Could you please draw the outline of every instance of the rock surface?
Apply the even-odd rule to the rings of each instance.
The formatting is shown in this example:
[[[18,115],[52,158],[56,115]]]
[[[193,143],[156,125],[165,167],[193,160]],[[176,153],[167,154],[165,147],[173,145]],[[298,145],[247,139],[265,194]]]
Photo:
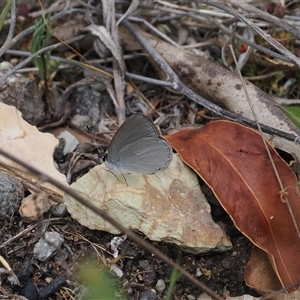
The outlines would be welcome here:
[[[186,251],[193,253],[205,253],[212,250],[217,251],[225,251],[231,247],[231,243],[221,228],[213,222],[210,213],[210,207],[200,189],[197,177],[175,154],[173,160],[168,168],[153,175],[146,175],[134,173],[128,174],[123,174],[128,184],[121,175],[116,176],[107,170],[105,165],[98,166],[70,186],[76,191],[113,217],[126,227],[143,232],[150,240],[167,242],[176,244]],[[64,200],[70,215],[80,223],[88,228],[106,231],[115,234],[120,234],[119,230],[68,195],[64,195]]]
[[[10,175],[0,172],[0,216],[5,216],[10,217],[15,213],[18,211],[22,198],[23,200],[24,194],[24,189],[22,183],[16,178]]]

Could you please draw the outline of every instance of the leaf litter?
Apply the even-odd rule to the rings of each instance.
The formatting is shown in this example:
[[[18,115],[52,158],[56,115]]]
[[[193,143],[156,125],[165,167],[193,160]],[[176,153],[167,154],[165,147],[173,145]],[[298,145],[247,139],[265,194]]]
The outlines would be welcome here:
[[[62,274],[68,277],[68,282],[48,299],[65,299],[79,293],[76,275],[74,268],[80,268],[79,259],[87,255],[93,256],[105,266],[110,267],[106,257],[113,257],[109,251],[107,245],[113,236],[104,232],[91,231],[77,223],[69,217],[55,217],[50,209],[44,216],[49,219],[43,228],[40,222],[28,226],[19,215],[1,219],[3,243],[1,248],[13,270],[19,270],[24,277],[32,279],[41,294],[45,295],[45,288]],[[220,206],[216,204],[212,195],[208,197],[212,203],[212,213],[215,220],[222,224],[233,245],[232,250],[222,253],[206,254],[202,256],[196,256],[183,252],[179,248],[161,243],[153,243],[172,259],[177,261],[193,274],[223,297],[229,296],[239,296],[246,293],[257,294],[247,288],[244,282],[244,270],[251,253],[251,244],[235,227]],[[180,32],[180,48],[203,43],[202,48],[211,59],[219,63],[218,58],[226,59],[226,65],[231,68],[225,46],[221,55],[221,45],[225,45],[224,34],[215,34],[219,28],[217,20],[226,22],[232,16],[212,7],[201,5],[202,11],[189,4],[174,4],[157,0],[157,6],[150,8],[142,2],[137,11],[143,20],[152,18],[151,9],[159,10],[160,16],[151,24],[160,29],[159,35],[163,38],[176,40]],[[162,75],[157,66],[151,67],[142,53],[130,52],[134,55],[126,60],[127,71],[151,77],[143,81],[127,82],[128,90],[135,92],[125,96],[130,112],[141,111],[145,113],[156,109],[156,118],[164,131],[173,124],[180,125],[188,121],[193,124],[204,124],[208,118],[217,117],[189,100],[164,89],[153,85],[150,78]],[[126,297],[135,299],[155,286],[158,279],[162,279],[168,284],[170,280],[172,269],[135,244],[127,240],[120,246],[123,259],[115,264],[126,274],[120,284],[115,285],[127,293]],[[60,232],[65,236],[64,246],[56,258],[44,263],[36,261],[27,264],[35,242],[46,228]],[[221,89],[215,88],[233,80],[228,72],[225,82],[212,81],[218,69],[210,65],[202,75],[212,74],[205,82],[203,91],[196,91],[200,94],[221,101],[229,91],[216,96]],[[19,14],[17,22],[18,30],[24,30],[28,24],[33,25],[33,18],[45,14],[39,5],[28,3],[27,7],[17,6]],[[182,299],[196,298],[202,293],[183,278],[179,278],[173,296]],[[25,41],[19,38],[18,54],[10,52],[15,41],[9,37],[2,48],[7,55],[18,60],[19,54],[28,55],[29,48]],[[94,10],[79,1],[70,1],[70,5],[66,10],[72,17],[77,8],[81,8],[79,15],[85,10],[87,20],[91,21]],[[69,73],[60,72],[61,85],[67,91],[68,86],[76,82],[79,71],[72,67]],[[61,119],[67,120],[70,112],[66,106],[61,109],[54,108],[51,112],[59,112],[56,117],[48,113],[46,122],[37,125],[44,126]],[[254,67],[252,63],[260,55],[256,52],[252,53],[243,67],[246,75],[259,74],[262,70],[261,65]],[[173,65],[168,61],[171,66],[187,80],[199,77],[200,71],[194,77],[191,73],[194,69],[182,64]],[[267,37],[274,47],[279,47],[281,58],[299,65],[297,59],[288,52],[290,45],[286,44],[284,49]],[[278,128],[284,128],[289,134],[298,135],[298,131],[280,113],[275,112],[279,122],[284,121]],[[266,92],[277,92],[279,96],[283,95],[281,87],[288,75],[284,79],[273,84],[259,85]],[[121,108],[123,82],[121,78],[116,94],[110,90],[116,109]],[[59,1],[48,7],[49,3],[42,1],[45,10],[47,8],[56,16],[63,12],[64,4]],[[81,53],[93,47],[93,37],[85,36],[88,40],[73,45]],[[286,6],[287,21],[296,27],[298,20],[290,21],[289,17],[296,8],[292,3]],[[73,51],[60,50],[55,45],[51,54],[61,58],[63,51],[71,57]],[[121,36],[121,46],[127,51],[140,51],[128,49],[135,45]],[[1,32],[1,39],[6,40],[10,20],[7,20]],[[221,104],[237,113],[243,113],[244,108],[237,108],[229,100],[229,105]],[[7,295],[12,295],[17,292],[9,284],[4,283],[3,287]],[[297,81],[286,90],[286,95],[297,94]],[[165,52],[173,59],[180,50],[165,48]],[[237,5],[243,5],[245,10],[255,10],[254,3],[247,4],[242,1]],[[268,111],[268,117],[262,116],[264,121],[274,121],[273,114]],[[239,21],[238,30],[234,33],[239,39],[243,28]],[[129,12],[132,19],[136,8],[134,0]],[[105,12],[112,12],[112,7],[103,3]],[[269,71],[272,79],[272,67],[268,66],[265,71],[266,79]],[[235,86],[235,100],[242,97]],[[11,73],[25,66],[22,61]],[[57,86],[53,85],[50,94],[58,92]],[[73,128],[83,133],[84,129],[72,124]],[[56,19],[54,27],[62,24],[63,20]],[[275,68],[285,70],[286,66],[278,64]],[[257,92],[264,102],[268,97]],[[103,24],[110,24],[109,18],[104,18]],[[276,19],[278,28],[286,28]],[[297,150],[291,146],[292,152],[297,158]],[[124,117],[117,111],[119,122]],[[74,61],[72,65],[80,66],[81,62]],[[37,156],[43,155],[43,151],[37,150]],[[34,188],[27,183],[28,192]],[[37,72],[33,67],[26,72]],[[274,19],[265,19],[274,25]],[[263,51],[269,50],[265,42]],[[265,17],[265,11],[261,10],[261,16]],[[106,131],[106,139],[112,135]],[[71,67],[64,65],[62,71]],[[173,83],[173,87],[177,88],[178,84]],[[114,128],[110,122],[108,128]],[[194,49],[199,56],[199,49]],[[85,137],[85,142],[92,137]],[[108,115],[103,111],[103,117]],[[36,229],[42,227],[42,232]],[[209,86],[214,87],[210,92]],[[283,39],[289,40],[285,35]]]

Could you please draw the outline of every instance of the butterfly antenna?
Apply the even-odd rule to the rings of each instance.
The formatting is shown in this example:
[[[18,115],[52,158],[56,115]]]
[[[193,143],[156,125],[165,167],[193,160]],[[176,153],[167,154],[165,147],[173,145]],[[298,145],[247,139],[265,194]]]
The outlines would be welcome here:
[[[106,158],[106,154],[100,149],[102,148],[100,144],[96,139],[95,136],[95,132],[92,131],[88,125],[86,125],[87,131],[92,137],[91,141],[92,141],[93,144],[97,146],[98,156],[98,158],[102,160],[104,162]]]
[[[109,169],[108,171],[113,174],[118,181],[119,181],[119,179],[114,172]]]
[[[122,172],[121,174],[122,176],[127,186],[128,186],[127,180],[126,179],[124,175],[123,174]]]
[[[118,181],[120,181],[118,177],[116,175],[112,170],[108,169],[109,172],[113,174]],[[122,172],[121,174],[122,176],[127,186],[128,186],[127,180],[126,179],[123,174]]]

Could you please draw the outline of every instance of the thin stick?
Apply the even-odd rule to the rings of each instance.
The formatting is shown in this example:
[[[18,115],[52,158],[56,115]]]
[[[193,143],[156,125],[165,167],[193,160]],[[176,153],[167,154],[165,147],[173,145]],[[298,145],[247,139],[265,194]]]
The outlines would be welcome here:
[[[11,238],[0,244],[0,249],[4,248],[5,247],[11,243],[25,235],[34,229],[42,223],[60,221],[64,219],[60,218],[51,218],[53,219],[49,219],[41,221],[39,223],[32,225],[29,227],[20,232]]]

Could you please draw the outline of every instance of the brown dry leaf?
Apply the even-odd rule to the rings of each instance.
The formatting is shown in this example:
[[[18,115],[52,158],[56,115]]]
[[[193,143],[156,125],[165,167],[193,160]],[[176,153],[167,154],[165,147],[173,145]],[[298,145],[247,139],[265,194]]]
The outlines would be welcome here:
[[[194,169],[211,188],[222,205],[232,219],[238,229],[256,245],[267,253],[277,275],[283,286],[290,285],[300,279],[300,262],[299,258],[300,240],[291,218],[287,205],[281,198],[280,188],[272,167],[261,137],[258,132],[230,121],[214,121],[202,128],[182,130],[166,138],[180,155],[184,162]],[[295,175],[272,147],[268,144],[271,153],[286,192],[296,220],[300,220],[299,192],[297,186],[298,182]]]
[[[267,254],[263,251],[256,247],[254,247],[251,257],[247,265],[245,272],[245,280],[246,284],[257,291],[262,295],[267,296],[269,295],[271,291],[278,291],[281,287],[279,282],[269,261]],[[288,294],[280,293],[272,296],[272,300],[300,300],[300,290],[298,290]]]
[[[257,247],[253,247],[253,249],[250,260],[248,262],[245,271],[245,280],[246,284],[257,291],[263,295],[269,292],[278,290],[282,287],[269,261],[267,254],[263,251]]]

